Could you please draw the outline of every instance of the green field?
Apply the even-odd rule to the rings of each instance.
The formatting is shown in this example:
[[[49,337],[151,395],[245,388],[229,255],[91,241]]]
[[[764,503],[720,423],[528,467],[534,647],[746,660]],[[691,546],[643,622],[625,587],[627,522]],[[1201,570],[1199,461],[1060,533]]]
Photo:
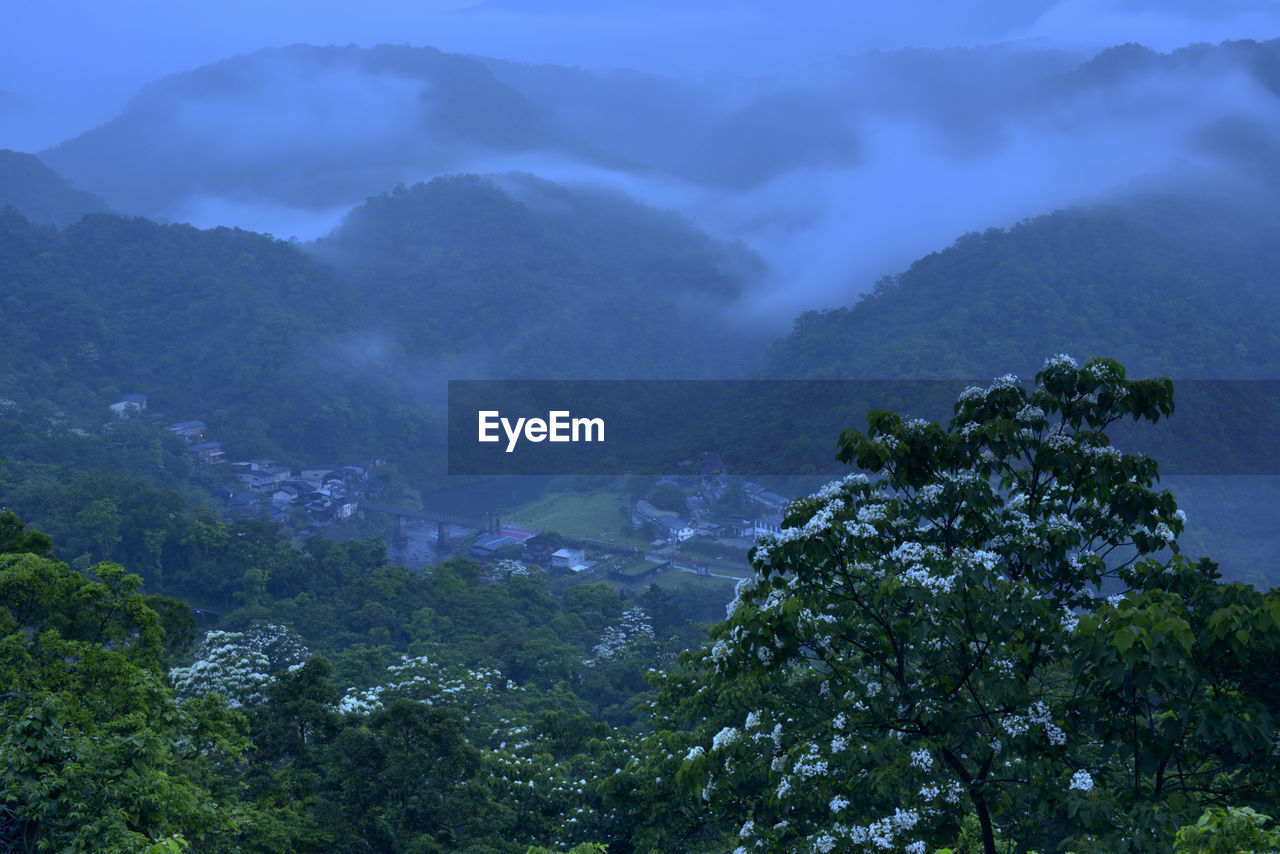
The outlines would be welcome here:
[[[606,539],[626,545],[643,546],[644,542],[640,536],[628,538],[625,532],[629,525],[628,496],[622,491],[607,490],[593,493],[555,493],[511,511],[510,516],[513,523],[541,531],[554,531],[569,537],[585,537]]]
[[[677,591],[690,588],[700,587],[714,589],[718,587],[724,590],[727,598],[731,598],[736,582],[716,577],[700,577],[694,574],[672,569],[657,576],[650,582],[670,591]]]
[[[616,570],[620,575],[629,580],[640,578],[662,564],[660,562],[641,559],[629,562],[623,568]]]
[[[737,562],[749,566],[748,549],[742,547],[725,544],[701,537],[696,537],[681,544],[681,551],[687,555],[694,555],[722,561]]]

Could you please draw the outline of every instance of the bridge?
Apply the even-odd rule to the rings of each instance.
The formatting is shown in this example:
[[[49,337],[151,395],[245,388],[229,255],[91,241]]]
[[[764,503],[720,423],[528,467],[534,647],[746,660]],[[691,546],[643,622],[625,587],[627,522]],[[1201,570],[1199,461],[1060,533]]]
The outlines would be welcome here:
[[[497,512],[486,512],[482,518],[462,516],[444,511],[421,508],[415,509],[369,502],[360,502],[360,508],[367,511],[380,512],[394,517],[396,526],[395,541],[404,542],[407,538],[407,524],[410,520],[428,523],[434,522],[437,526],[437,554],[443,554],[448,550],[450,525],[488,532],[496,531],[499,526],[499,517]]]

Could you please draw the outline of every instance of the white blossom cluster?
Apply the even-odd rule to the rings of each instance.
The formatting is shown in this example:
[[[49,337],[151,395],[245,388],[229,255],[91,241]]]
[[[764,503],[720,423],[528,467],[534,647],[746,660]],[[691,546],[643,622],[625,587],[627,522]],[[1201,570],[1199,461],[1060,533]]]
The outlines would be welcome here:
[[[641,606],[633,604],[624,610],[617,625],[607,627],[602,634],[600,642],[592,648],[593,659],[584,660],[585,666],[593,666],[596,661],[608,661],[624,657],[629,653],[641,647],[644,643],[653,641],[655,637],[649,617]]]
[[[518,560],[508,559],[495,561],[484,576],[489,583],[500,583],[516,578],[534,577],[539,574]]]
[[[176,695],[181,698],[196,697],[218,692],[227,698],[228,705],[235,707],[254,705],[267,699],[264,690],[270,680],[270,663],[268,657],[251,643],[245,633],[214,631],[207,634],[197,650],[197,658],[190,666],[172,668],[169,674]]]
[[[590,805],[595,788],[609,775],[605,769],[613,769],[614,775],[636,770],[646,748],[626,738],[608,736],[603,740],[602,755],[578,756],[559,761],[552,761],[546,744],[527,727],[505,723],[492,731],[491,740],[496,743],[482,754],[488,778],[496,793],[509,807],[524,814],[546,817],[551,828],[549,840],[529,839],[529,844],[549,844],[566,850],[581,842],[600,838],[613,819],[611,814],[600,814]]]
[[[712,751],[718,751],[727,747],[733,744],[739,740],[741,735],[740,731],[734,727],[724,727],[713,737]]]
[[[855,825],[850,827],[837,826],[833,829],[841,836],[853,843],[881,850],[891,850],[901,845],[910,852],[925,851],[923,840],[907,842],[901,837],[916,827],[921,817],[917,810],[909,810],[895,809],[894,814],[876,820],[864,826]]]
[[[338,704],[338,710],[343,713],[366,714],[379,708],[390,698],[401,696],[429,705],[455,706],[469,711],[493,700],[499,687],[513,687],[496,668],[470,668],[458,666],[445,667],[425,656],[412,657],[404,655],[399,663],[387,667],[385,682],[363,690],[349,689]]]

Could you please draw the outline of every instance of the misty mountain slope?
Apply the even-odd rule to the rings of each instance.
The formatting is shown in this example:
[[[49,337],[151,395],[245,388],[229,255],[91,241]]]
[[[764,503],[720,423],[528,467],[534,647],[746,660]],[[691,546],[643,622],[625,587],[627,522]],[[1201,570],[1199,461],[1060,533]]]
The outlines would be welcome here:
[[[826,91],[830,110],[858,120],[906,121],[939,134],[939,141],[952,155],[963,156],[1005,142],[1008,122],[1037,107],[1044,89],[1078,67],[1083,57],[1064,51],[1000,45],[969,48],[877,50],[833,59],[780,82],[789,88],[807,92]]]
[[[0,149],[0,207],[11,205],[33,222],[63,226],[69,225],[88,213],[109,211],[109,207],[103,199],[91,193],[77,189],[34,155]]]
[[[772,378],[857,379],[944,378],[984,381],[1009,372],[1030,379],[1051,354],[1064,352],[1080,359],[1106,355],[1120,360],[1131,377],[1168,376],[1178,379],[1280,379],[1280,213],[1275,209],[1168,196],[1151,196],[1124,202],[1056,212],[1009,228],[965,235],[948,248],[921,259],[850,306],[800,316],[792,332],[772,345],[764,375]],[[1280,582],[1280,521],[1276,501],[1280,477],[1165,477],[1191,521],[1182,542],[1186,554],[1212,556],[1228,578],[1269,586]],[[1250,466],[1228,440],[1234,430],[1252,430],[1258,420],[1239,412],[1223,414],[1220,431],[1203,437],[1199,449],[1210,472],[1227,453],[1241,472]],[[1148,435],[1159,441],[1162,429]]]
[[[267,403],[293,339],[333,330],[348,308],[335,299],[342,289],[333,276],[288,244],[239,230],[199,231],[186,226],[161,226],[144,219],[92,214],[62,231],[33,225],[10,210],[0,221],[0,266],[5,276],[3,363],[0,385],[6,395],[22,401],[45,398],[73,403],[113,402],[119,395],[138,390],[163,398],[176,417],[198,408],[221,407],[236,399],[251,407]]]
[[[306,252],[294,244],[239,230],[162,226],[145,219],[93,214],[64,229],[34,225],[10,208],[0,212],[0,281],[5,333],[0,338],[0,396],[26,406],[44,399],[86,418],[106,417],[105,406],[134,391],[173,420],[202,419],[232,457],[272,456],[289,462],[383,455],[407,470],[424,475],[444,460],[437,439],[445,379],[473,377],[620,378],[739,376],[750,370],[763,350],[762,340],[726,325],[723,314],[757,263],[748,252],[717,243],[682,220],[610,195],[569,190],[523,175],[493,181],[472,177],[444,179],[370,199],[330,238]]]
[[[1261,84],[1273,94],[1280,95],[1280,38],[1261,42],[1250,40],[1230,41],[1215,45],[1202,43],[1188,46],[1164,54],[1135,43],[1115,46],[1102,51],[1070,73],[1063,76],[1063,84],[1077,90],[1085,90],[1102,85],[1112,85],[1158,73],[1182,73],[1205,74],[1242,73]]]
[[[493,180],[466,175],[438,179],[375,197],[350,213],[337,231],[314,245],[314,253],[354,279],[371,324],[416,354],[448,358],[450,376],[618,378],[741,376],[762,347],[727,324],[724,315],[757,263],[748,252],[715,242],[676,216],[643,207],[617,195],[567,189],[526,175],[510,174]]]
[[[539,114],[522,96],[502,84],[477,60],[432,49],[386,46],[369,49],[296,46],[237,57],[151,83],[113,121],[42,153],[58,170],[130,211],[154,216],[179,214],[183,205],[208,195],[313,208],[348,203],[401,182],[453,167],[475,154],[541,147],[549,142]]]
[[[298,46],[237,57],[151,83],[114,120],[43,153],[58,171],[131,213],[204,225],[235,224],[263,232],[317,238],[369,195],[446,173],[525,171],[563,183],[595,182],[696,217],[718,234],[743,239],[776,265],[783,314],[830,303],[825,292],[834,273],[880,276],[963,232],[1093,199],[1139,180],[1174,181],[1188,171],[1217,171],[1280,185],[1280,111],[1273,43],[1229,43],[1161,54],[1124,46],[1094,56],[1022,46],[884,51],[819,61],[785,73],[695,79],[526,64],[411,47],[325,48]],[[867,235],[864,246],[842,246],[839,235],[852,227]]]
[[[767,364],[769,376],[819,378],[981,378],[1011,371],[1030,377],[1048,355],[1062,351],[1081,357],[1105,355],[1120,359],[1133,375],[1168,375],[1180,378],[1266,378],[1280,376],[1280,293],[1274,285],[1280,272],[1280,218],[1274,208],[1263,211],[1181,197],[1153,196],[1131,201],[1056,212],[1010,228],[966,235],[944,250],[922,259],[851,306],[801,315],[791,333],[774,344]]]
[[[162,412],[172,421],[202,419],[231,456],[269,456],[298,463],[307,458],[414,453],[424,416],[415,408],[409,413],[373,375],[351,383],[323,372],[319,354],[335,351],[356,306],[340,279],[289,244],[235,229],[201,231],[185,226],[161,226],[144,219],[93,214],[60,232],[50,226],[35,226],[11,210],[0,214],[0,268],[3,284],[4,335],[0,337],[0,395],[24,406],[46,400],[89,422],[110,416],[105,407],[129,392],[146,394],[151,412]]]
[[[651,171],[680,174],[689,154],[719,118],[718,101],[722,98],[708,86],[689,81],[625,70],[595,71],[554,65],[518,63],[489,57],[477,57],[501,83],[512,88],[546,116],[562,146],[583,151],[595,163],[629,171]]]

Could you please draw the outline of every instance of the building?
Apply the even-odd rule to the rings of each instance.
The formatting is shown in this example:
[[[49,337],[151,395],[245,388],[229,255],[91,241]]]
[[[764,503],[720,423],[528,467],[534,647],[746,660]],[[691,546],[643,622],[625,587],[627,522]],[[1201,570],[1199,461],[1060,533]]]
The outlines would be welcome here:
[[[523,547],[523,542],[512,537],[500,533],[479,536],[471,548],[472,556],[482,559],[492,558],[499,549],[509,546]]]
[[[127,394],[119,401],[110,405],[110,409],[121,419],[129,418],[147,410],[147,396],[139,394]]]
[[[274,491],[273,487],[290,480],[291,471],[288,467],[259,463],[255,463],[247,470],[238,471],[235,476],[245,487],[256,492]]]
[[[346,476],[341,467],[329,464],[321,464],[302,468],[299,474],[299,478],[308,482],[317,487],[334,480],[344,481]]]
[[[609,573],[610,577],[633,586],[648,582],[661,573],[670,569],[671,565],[669,561],[656,561],[641,558],[636,560],[620,562],[614,565]]]
[[[190,450],[198,456],[204,463],[211,464],[221,462],[225,460],[225,452],[219,442],[210,441],[192,445]]]
[[[207,426],[203,421],[194,420],[190,421],[179,422],[169,425],[167,429],[182,437],[189,443],[196,442],[203,439],[203,433]]]
[[[743,485],[743,490],[748,499],[769,509],[781,511],[789,504],[790,500],[751,481],[745,481]]]
[[[674,516],[666,515],[653,520],[659,527],[664,537],[669,541],[682,542],[691,538],[696,535],[696,530],[687,522]]]
[[[552,553],[552,567],[567,569],[578,572],[586,568],[585,550],[563,548]]]

